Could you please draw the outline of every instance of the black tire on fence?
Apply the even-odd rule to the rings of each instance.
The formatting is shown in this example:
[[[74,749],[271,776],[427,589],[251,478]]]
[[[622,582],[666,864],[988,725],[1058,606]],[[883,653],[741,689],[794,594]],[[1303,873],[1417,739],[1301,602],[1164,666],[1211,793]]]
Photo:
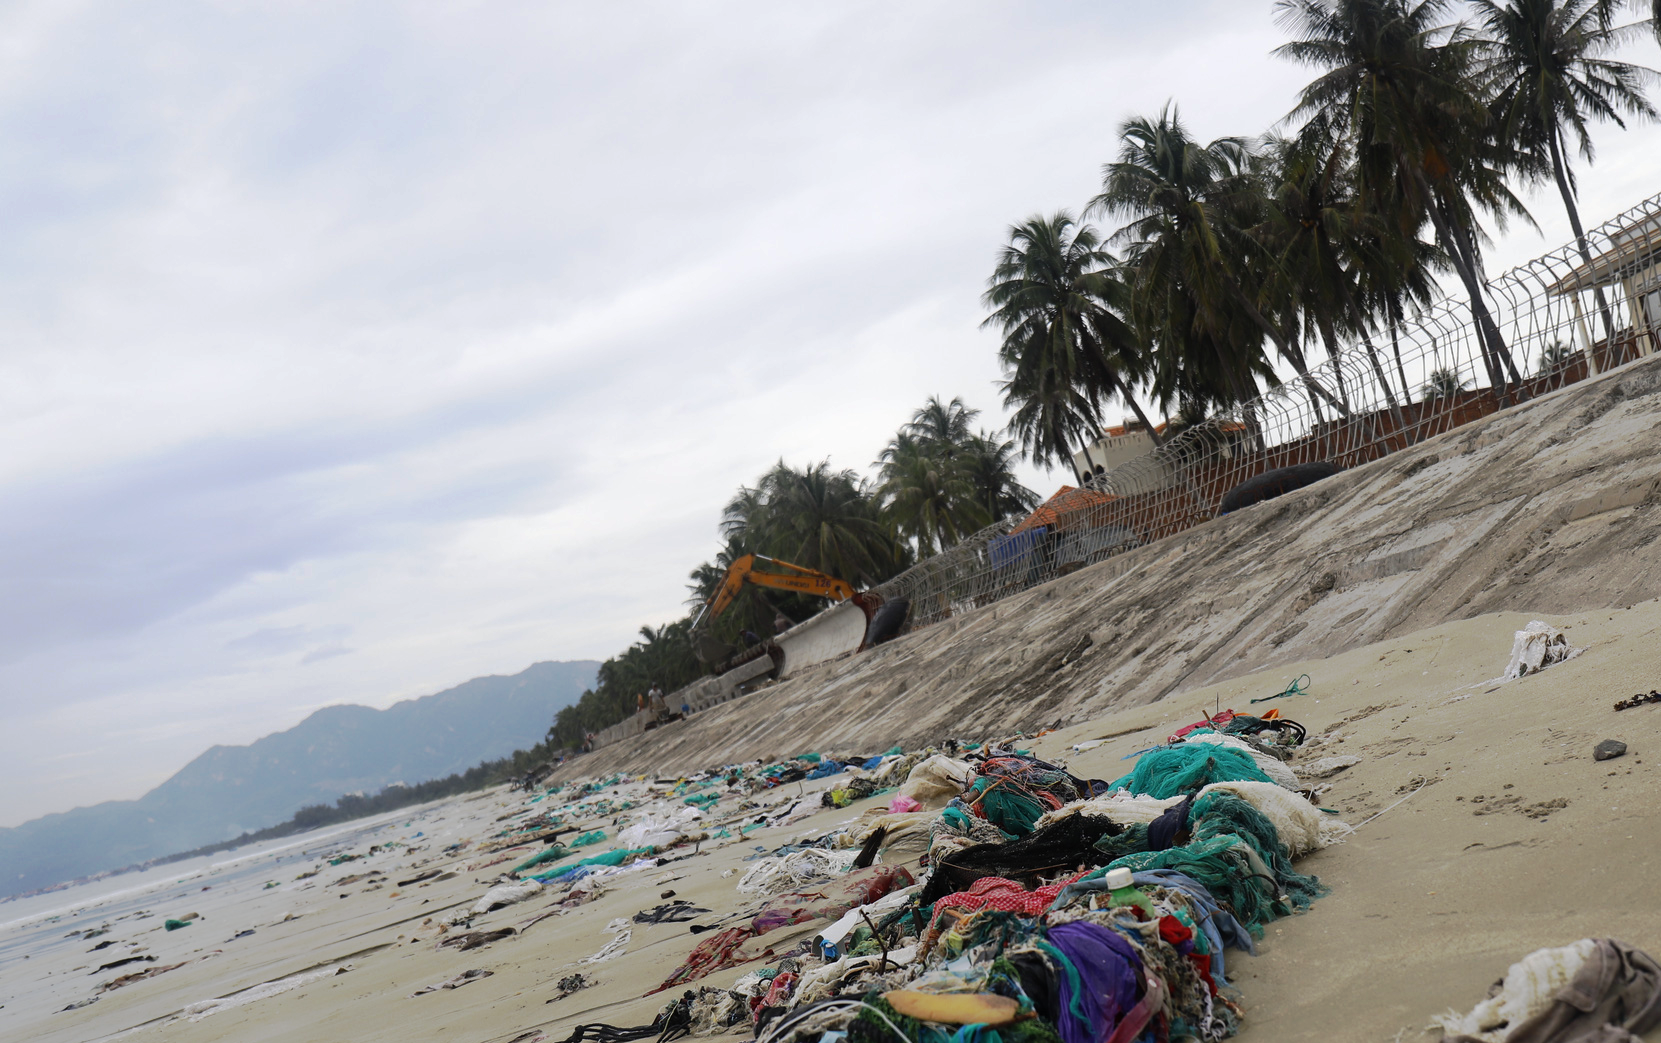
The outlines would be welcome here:
[[[1226,514],[1304,487],[1339,473],[1341,469],[1327,460],[1273,469],[1241,483],[1228,491],[1221,500],[1219,514]]]
[[[906,598],[894,598],[883,603],[873,615],[868,625],[865,638],[865,647],[870,648],[885,642],[899,635],[908,619],[910,603]]]

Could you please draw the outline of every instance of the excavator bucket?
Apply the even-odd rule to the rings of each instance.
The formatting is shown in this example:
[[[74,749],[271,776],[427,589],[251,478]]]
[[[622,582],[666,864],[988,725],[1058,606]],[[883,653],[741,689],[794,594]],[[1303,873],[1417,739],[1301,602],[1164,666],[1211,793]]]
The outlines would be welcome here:
[[[693,649],[695,657],[706,666],[723,662],[731,657],[737,650],[737,646],[720,640],[704,629],[694,636]]]

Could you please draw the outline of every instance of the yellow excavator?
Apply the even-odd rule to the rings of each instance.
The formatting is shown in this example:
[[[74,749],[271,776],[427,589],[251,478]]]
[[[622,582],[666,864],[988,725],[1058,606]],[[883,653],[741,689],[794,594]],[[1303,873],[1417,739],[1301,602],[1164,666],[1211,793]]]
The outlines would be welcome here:
[[[721,653],[720,643],[707,636],[701,629],[705,622],[719,617],[732,603],[747,584],[826,598],[837,603],[850,600],[860,607],[868,623],[884,599],[875,593],[856,591],[848,582],[812,569],[757,554],[747,554],[733,562],[719,586],[703,605],[693,623],[694,648],[702,661],[711,662],[727,657]]]

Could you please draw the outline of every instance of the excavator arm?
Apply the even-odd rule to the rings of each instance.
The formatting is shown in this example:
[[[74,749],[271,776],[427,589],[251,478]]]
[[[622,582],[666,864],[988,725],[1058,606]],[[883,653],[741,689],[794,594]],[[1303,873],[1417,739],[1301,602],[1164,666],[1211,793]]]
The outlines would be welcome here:
[[[732,564],[720,585],[701,611],[697,622],[701,622],[706,614],[711,619],[719,617],[731,604],[746,583],[772,589],[787,590],[826,598],[836,603],[855,597],[855,589],[847,582],[817,571],[760,555],[750,554],[740,558]],[[769,566],[768,572],[757,568],[758,563]]]
[[[876,611],[885,602],[881,595],[868,591],[857,591],[847,582],[809,568],[755,554],[748,554],[733,562],[717,588],[705,602],[693,623],[694,652],[701,661],[714,664],[732,654],[729,646],[724,650],[702,627],[709,621],[720,616],[739,595],[745,584],[818,596],[838,603],[851,600],[864,614],[868,626]],[[858,650],[863,651],[866,646],[862,639]]]

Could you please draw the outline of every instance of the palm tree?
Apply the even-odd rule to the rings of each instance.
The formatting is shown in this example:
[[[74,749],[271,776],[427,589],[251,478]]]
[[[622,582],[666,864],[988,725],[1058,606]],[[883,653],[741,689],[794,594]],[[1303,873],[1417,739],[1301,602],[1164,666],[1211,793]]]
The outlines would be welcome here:
[[[948,403],[941,403],[939,396],[931,396],[922,408],[915,412],[911,420],[902,429],[904,433],[950,452],[963,444],[971,437],[971,424],[980,414],[979,410],[966,407],[960,397],[955,397]]]
[[[1402,207],[1390,202],[1382,208],[1374,207],[1369,199],[1358,194],[1354,205],[1365,214],[1367,227],[1362,233],[1364,244],[1354,271],[1365,314],[1377,316],[1388,330],[1396,372],[1405,396],[1411,403],[1412,390],[1401,354],[1399,334],[1408,321],[1410,312],[1423,312],[1442,295],[1436,277],[1449,266],[1446,254],[1435,244],[1422,239],[1412,231],[1404,232],[1399,224],[1388,219],[1389,214],[1401,212]]]
[[[852,470],[834,471],[826,460],[797,471],[781,461],[757,483],[763,508],[760,529],[749,542],[774,557],[830,574],[859,586],[870,586],[889,578],[901,565],[901,555],[879,514],[875,501]]]
[[[920,556],[930,556],[952,545],[992,520],[976,501],[974,486],[951,443],[921,439],[902,429],[883,453],[876,490],[885,517],[901,535],[913,540]]]
[[[1422,389],[1424,398],[1451,397],[1463,390],[1468,381],[1460,377],[1456,369],[1450,367],[1432,371]]]
[[[1034,354],[1012,369],[1006,365],[1006,379],[999,382],[1004,406],[1012,412],[1008,429],[1027,457],[1035,464],[1045,467],[1069,463],[1078,448],[1092,443],[1102,436],[1102,419],[1098,400],[1081,389],[1076,374],[1053,365],[1042,366],[1043,359]]]
[[[741,486],[724,508],[718,528],[729,549],[738,551],[724,562],[717,562],[724,567],[743,554],[756,551],[764,545],[768,528],[768,497],[759,481],[757,487]]]
[[[1545,373],[1568,362],[1577,353],[1571,346],[1560,341],[1555,341],[1542,347],[1538,362],[1537,373]]]
[[[1353,171],[1345,142],[1314,120],[1297,138],[1267,138],[1259,162],[1267,183],[1267,219],[1259,233],[1275,258],[1275,271],[1296,275],[1287,280],[1287,294],[1320,333],[1332,358],[1337,355],[1340,334],[1359,338],[1399,429],[1405,429],[1405,419],[1372,339],[1361,278],[1363,271],[1386,269],[1397,261],[1396,251],[1378,254],[1390,234],[1387,225],[1355,198]],[[1343,389],[1342,370],[1335,364],[1333,374]]]
[[[1476,41],[1446,21],[1452,0],[1277,0],[1281,21],[1298,36],[1275,53],[1321,71],[1303,91],[1291,117],[1319,118],[1349,137],[1357,159],[1358,187],[1370,206],[1394,217],[1403,233],[1412,233],[1428,218],[1445,253],[1464,286],[1492,383],[1503,390],[1507,370],[1514,383],[1522,380],[1484,297],[1476,214],[1483,210],[1497,221],[1527,214],[1500,176],[1502,167],[1516,167],[1516,157],[1497,144],[1475,72]]]
[[[1069,461],[1075,448],[1101,436],[1101,405],[1115,397],[1124,403],[1158,442],[1160,438],[1131,390],[1147,368],[1140,341],[1115,305],[1123,306],[1125,290],[1112,271],[1113,259],[1092,227],[1078,224],[1068,212],[1060,211],[1049,217],[1035,216],[1009,230],[1009,243],[1002,251],[982,299],[992,312],[981,325],[996,325],[1003,335],[999,356],[1005,370],[1005,404],[1015,412],[1010,426],[1029,458],[1039,465]]]
[[[1041,501],[1037,493],[1020,483],[1014,471],[1014,465],[1018,455],[1014,441],[1001,439],[986,431],[982,431],[968,437],[962,444],[960,460],[963,471],[972,486],[974,500],[992,522],[1016,515],[1030,513]]]
[[[1163,353],[1222,352],[1215,367],[1228,382],[1235,402],[1244,403],[1256,397],[1255,370],[1262,369],[1260,341],[1267,336],[1317,395],[1343,413],[1348,410],[1311,376],[1300,344],[1264,313],[1264,299],[1244,292],[1248,283],[1266,287],[1276,284],[1246,230],[1261,214],[1259,183],[1248,168],[1252,153],[1241,139],[1225,138],[1203,145],[1191,138],[1174,108],[1168,105],[1155,120],[1134,117],[1120,127],[1120,160],[1103,168],[1103,189],[1087,209],[1129,220],[1114,237],[1128,243],[1127,266],[1132,272],[1131,293],[1138,319],[1144,322]]]
[[[1576,203],[1577,183],[1569,162],[1569,144],[1590,164],[1595,154],[1588,126],[1590,120],[1606,120],[1624,128],[1623,115],[1655,119],[1657,112],[1644,95],[1643,81],[1652,71],[1606,57],[1628,33],[1611,25],[1610,0],[1472,0],[1483,31],[1483,57],[1480,67],[1495,95],[1492,105],[1501,134],[1510,148],[1530,159],[1529,169],[1549,169],[1561,196],[1582,258],[1590,266],[1593,259]],[[1613,335],[1613,320],[1601,286],[1593,289],[1607,335]]]

